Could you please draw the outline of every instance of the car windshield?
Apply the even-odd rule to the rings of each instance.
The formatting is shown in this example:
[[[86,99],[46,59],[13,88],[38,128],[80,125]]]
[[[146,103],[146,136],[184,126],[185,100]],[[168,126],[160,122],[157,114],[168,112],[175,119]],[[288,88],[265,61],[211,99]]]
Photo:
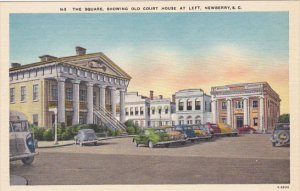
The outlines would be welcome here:
[[[290,124],[276,124],[275,129],[276,130],[290,130]]]
[[[29,130],[28,126],[28,122],[26,121],[18,121],[14,122],[9,123],[11,124],[11,128],[12,128],[14,132],[28,132]]]
[[[159,130],[155,130],[155,133],[165,133],[166,131],[162,129],[157,129]]]
[[[201,127],[195,125],[191,127],[195,130],[199,130],[200,128]]]

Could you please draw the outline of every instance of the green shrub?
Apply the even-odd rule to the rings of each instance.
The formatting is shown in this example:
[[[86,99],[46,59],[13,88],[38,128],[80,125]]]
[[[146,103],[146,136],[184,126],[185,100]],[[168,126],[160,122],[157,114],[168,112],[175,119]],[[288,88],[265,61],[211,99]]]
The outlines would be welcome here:
[[[43,133],[43,140],[48,141],[53,141],[54,139],[54,130],[49,128],[50,129],[45,130]]]
[[[130,135],[134,135],[135,133],[135,128],[131,126],[127,127],[127,133]]]
[[[34,125],[33,124],[31,128],[34,135],[34,138],[38,140],[39,141],[43,141],[43,134],[45,130],[44,128],[38,127]]]

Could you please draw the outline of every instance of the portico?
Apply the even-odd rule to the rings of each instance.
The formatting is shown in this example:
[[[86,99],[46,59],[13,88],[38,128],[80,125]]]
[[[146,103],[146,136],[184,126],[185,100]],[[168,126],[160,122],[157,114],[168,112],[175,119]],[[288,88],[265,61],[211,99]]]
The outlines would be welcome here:
[[[212,109],[213,123],[226,123],[234,128],[240,127],[244,125],[249,125],[253,127],[262,132],[264,132],[269,129],[272,129],[274,125],[277,121],[280,113],[280,99],[277,93],[272,89],[268,83],[264,82],[257,82],[259,83],[254,83],[236,84],[223,86],[213,87],[211,92],[212,96]]]
[[[92,124],[102,119],[95,119],[94,107],[103,108],[102,112],[109,112],[114,119],[116,116],[117,107],[116,102],[120,103],[118,107],[122,115],[119,121],[125,122],[124,112],[125,94],[131,77],[102,53],[86,54],[84,48],[80,47],[76,47],[76,56],[58,58],[48,55],[41,56],[41,61],[37,63],[20,66],[13,68],[10,73],[11,81],[17,80],[18,82],[37,81],[43,82],[36,87],[38,91],[37,94],[40,98],[35,101],[39,102],[43,112],[36,114],[41,120],[40,124],[46,127],[52,127],[53,121],[53,108],[57,108],[58,117],[58,121],[67,125],[83,124]],[[25,77],[21,79],[15,77],[21,74]],[[121,95],[118,101],[116,100],[119,93]]]

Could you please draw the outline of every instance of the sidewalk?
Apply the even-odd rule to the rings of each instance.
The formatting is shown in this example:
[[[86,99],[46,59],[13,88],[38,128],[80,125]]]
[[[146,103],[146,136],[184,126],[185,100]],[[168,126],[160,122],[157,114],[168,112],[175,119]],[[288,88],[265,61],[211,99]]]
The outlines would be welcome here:
[[[56,147],[69,146],[75,144],[74,140],[67,140],[65,141],[58,141],[58,144],[54,144],[54,141],[38,141],[38,147],[36,148],[52,148]],[[104,137],[98,138],[98,141],[112,139],[121,138],[134,137],[134,135],[122,135],[124,136],[108,137]]]
[[[26,178],[19,176],[14,175],[10,175],[10,185],[28,185],[28,182]]]

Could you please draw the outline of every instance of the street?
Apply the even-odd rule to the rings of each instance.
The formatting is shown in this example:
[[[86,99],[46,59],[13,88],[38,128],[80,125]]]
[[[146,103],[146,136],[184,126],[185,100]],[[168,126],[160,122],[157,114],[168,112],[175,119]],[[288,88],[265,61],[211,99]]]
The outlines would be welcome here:
[[[25,177],[28,181],[30,185],[86,185],[117,184],[267,184],[271,183],[278,184],[290,182],[290,162],[289,158],[290,154],[289,147],[272,147],[270,139],[271,134],[251,134],[237,137],[227,137],[217,138],[210,142],[201,141],[194,143],[188,143],[184,145],[176,144],[170,146],[169,148],[161,147],[150,149],[145,146],[141,145],[137,148],[132,142],[132,138],[109,139],[101,142],[96,146],[87,146],[81,147],[77,145],[53,148],[36,149],[39,153],[32,165],[26,166],[19,161],[11,162],[10,169],[11,174]]]

